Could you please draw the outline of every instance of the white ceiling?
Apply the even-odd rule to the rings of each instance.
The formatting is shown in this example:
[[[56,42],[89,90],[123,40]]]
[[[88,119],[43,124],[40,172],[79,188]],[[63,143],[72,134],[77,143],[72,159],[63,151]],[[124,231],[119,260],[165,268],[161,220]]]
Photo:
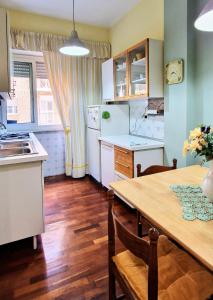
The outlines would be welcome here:
[[[110,27],[114,24],[141,0],[75,0],[75,17],[77,22],[87,23],[88,24],[106,27]],[[72,19],[72,0],[0,0],[0,6],[6,7],[10,8],[38,14],[60,18],[70,20]]]

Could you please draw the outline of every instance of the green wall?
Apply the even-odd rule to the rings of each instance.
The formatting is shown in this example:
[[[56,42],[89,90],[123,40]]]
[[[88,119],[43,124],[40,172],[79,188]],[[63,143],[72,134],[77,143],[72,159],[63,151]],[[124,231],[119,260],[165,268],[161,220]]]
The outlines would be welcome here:
[[[164,15],[164,58],[165,64],[174,59],[181,58],[184,60],[184,80],[182,83],[173,85],[165,85],[165,157],[167,162],[170,163],[174,157],[178,159],[178,166],[184,166],[186,163],[186,159],[182,157],[182,145],[187,135],[187,123],[188,119],[187,102],[188,61],[187,60],[188,56],[187,43],[187,1],[183,0],[175,1],[177,0],[165,0]]]
[[[213,41],[213,33],[208,33],[198,32],[193,25],[198,12],[200,8],[206,1],[202,0],[164,0],[164,26],[165,48],[164,56],[165,64],[173,59],[180,58],[184,59],[184,81],[176,85],[165,85],[165,159],[169,164],[175,156],[178,160],[178,166],[181,167],[195,163],[195,161],[191,156],[183,157],[182,152],[183,141],[188,137],[189,131],[199,124],[204,123],[213,124]]]
[[[196,31],[196,92],[197,114],[197,118],[199,121],[199,116],[202,116],[202,122],[209,125],[213,125],[213,34],[211,31],[210,33],[206,32]],[[207,1],[208,0],[197,0],[197,13],[199,12]]]

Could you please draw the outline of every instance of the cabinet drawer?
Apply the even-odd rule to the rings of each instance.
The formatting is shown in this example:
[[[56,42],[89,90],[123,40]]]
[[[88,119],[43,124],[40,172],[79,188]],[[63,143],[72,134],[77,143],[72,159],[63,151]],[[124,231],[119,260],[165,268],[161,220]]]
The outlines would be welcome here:
[[[122,163],[118,161],[115,161],[115,170],[124,175],[128,177],[129,178],[133,178],[133,167]]]
[[[133,163],[133,152],[129,150],[119,147],[115,146],[115,170],[128,177],[131,178],[133,177],[134,164]]]
[[[114,147],[115,151],[115,160],[129,164],[132,164],[133,158],[133,152],[124,148],[123,148],[116,146]]]

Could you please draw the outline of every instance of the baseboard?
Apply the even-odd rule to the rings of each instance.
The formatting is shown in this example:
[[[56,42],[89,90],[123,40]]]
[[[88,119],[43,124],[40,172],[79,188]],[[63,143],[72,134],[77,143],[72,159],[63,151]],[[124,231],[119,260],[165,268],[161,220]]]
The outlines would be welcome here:
[[[64,174],[59,174],[61,175],[48,176],[44,178],[44,182],[47,183],[52,183],[61,181],[66,180],[69,178],[69,177]]]
[[[87,175],[83,176],[85,177],[78,178],[74,178],[70,176],[66,176],[66,174],[59,174],[61,175],[48,176],[44,178],[44,182],[47,183],[53,183],[62,181],[67,180],[85,180],[83,179],[88,178],[91,176]]]

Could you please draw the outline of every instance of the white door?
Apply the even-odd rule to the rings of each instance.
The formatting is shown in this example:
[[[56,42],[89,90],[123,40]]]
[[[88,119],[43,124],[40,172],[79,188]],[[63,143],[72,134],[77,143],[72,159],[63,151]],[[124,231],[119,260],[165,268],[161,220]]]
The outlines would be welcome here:
[[[0,220],[0,245],[40,234],[44,231],[43,208],[43,189],[42,166],[41,161],[36,161],[34,162],[22,163],[18,164],[4,165],[0,167]]]
[[[113,100],[114,98],[114,86],[113,69],[113,59],[111,58],[103,63],[102,66],[102,90],[103,90],[102,94],[103,100],[107,101],[108,100]]]
[[[100,170],[100,143],[98,139],[99,139],[100,135],[100,131],[89,128],[87,130],[88,151],[88,166],[89,174],[92,176],[99,182],[101,181]]]
[[[109,188],[109,184],[114,181],[114,149],[113,145],[103,142],[101,142],[101,179],[102,183],[105,187]]]

